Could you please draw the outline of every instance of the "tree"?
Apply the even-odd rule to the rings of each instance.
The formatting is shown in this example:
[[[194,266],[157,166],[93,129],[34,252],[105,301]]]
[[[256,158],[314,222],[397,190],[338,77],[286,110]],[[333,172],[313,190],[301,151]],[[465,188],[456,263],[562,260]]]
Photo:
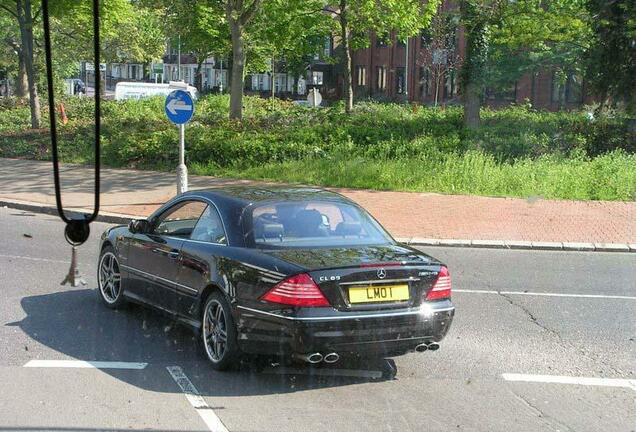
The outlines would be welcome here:
[[[427,41],[426,48],[420,51],[416,61],[419,66],[427,65],[429,76],[431,75],[435,86],[434,93],[434,106],[438,106],[439,94],[439,90],[447,78],[450,73],[459,68],[463,60],[459,52],[457,45],[458,15],[453,11],[445,12],[439,11],[432,20],[429,28],[424,35]]]
[[[211,0],[206,1],[194,0],[165,0],[159,4],[163,4],[163,9],[160,13],[164,19],[163,32],[171,37],[170,43],[174,46],[174,39],[179,37],[182,51],[193,55],[197,64],[197,70],[195,74],[195,85],[201,92],[202,88],[202,66],[206,59],[212,56],[225,57],[230,51],[230,35],[224,11],[219,5],[217,1]],[[156,8],[156,0],[151,3]]]
[[[286,72],[296,79],[296,84],[318,54],[324,48],[325,38],[331,36],[333,23],[330,17],[324,13],[324,2],[320,0],[310,0],[291,2],[284,0],[269,0],[259,17],[258,33],[254,35],[261,43],[265,42],[265,53],[269,53],[272,58],[284,61]]]
[[[352,51],[368,46],[369,42],[368,33],[373,32],[380,35],[394,31],[399,39],[403,40],[419,33],[421,29],[428,26],[439,5],[442,0],[430,0],[426,2],[419,0],[339,0],[339,4],[327,6],[326,9],[336,21],[338,25],[342,56],[344,87],[345,110],[348,114],[352,110],[353,104]]]
[[[636,115],[636,2],[628,0],[615,0],[611,1],[589,0],[587,4],[587,9],[592,17],[593,36],[590,48],[586,54],[587,66],[587,76],[593,87],[598,93],[604,105],[609,98],[615,103],[623,103],[627,112]]]
[[[232,51],[232,66],[230,88],[230,111],[229,115],[230,119],[242,120],[243,83],[245,71],[246,56],[245,47],[245,40],[246,30],[250,28],[250,23],[259,10],[261,5],[262,0],[252,0],[248,1],[240,0],[220,0],[225,10],[225,16],[230,30]]]
[[[469,128],[477,128],[480,123],[480,114],[481,98],[483,93],[486,63],[489,46],[489,25],[498,15],[498,8],[499,4],[497,0],[462,0],[460,4],[461,22],[465,29],[466,41],[465,57],[462,66],[461,77],[464,111],[464,125]]]
[[[566,76],[574,74],[582,75],[584,51],[589,47],[591,36],[589,17],[585,8],[585,0],[552,0],[543,2],[525,1],[508,4],[502,14],[500,21],[490,27],[491,39],[487,70],[487,85],[498,87],[509,85],[525,74],[533,74],[541,70],[552,70],[558,75]]]
[[[18,22],[20,38],[16,43],[17,52],[23,62],[20,66],[20,68],[24,67],[24,71],[27,79],[31,120],[31,127],[35,129],[40,128],[41,124],[41,118],[40,101],[37,89],[37,80],[34,59],[34,24],[38,21],[41,11],[41,7],[33,7],[31,0],[0,0],[0,9]]]
[[[12,16],[0,14],[0,42],[4,44],[0,50],[0,69],[4,70],[7,78],[11,76],[15,76],[15,85],[14,92],[17,97],[25,97],[28,90],[28,86],[25,67],[21,51],[21,47],[19,30],[15,24]]]
[[[569,72],[580,69],[580,60],[589,40],[589,29],[588,18],[584,8],[584,0],[520,0],[516,1],[500,0],[462,0],[460,4],[461,22],[465,29],[466,39],[466,53],[462,68],[461,78],[464,107],[464,124],[469,128],[479,127],[480,119],[479,112],[484,89],[487,84],[500,85],[507,82],[513,82],[526,73],[548,67]]]
[[[157,12],[140,4],[134,4],[127,0],[110,0],[100,5],[100,62],[135,62],[148,63],[163,54],[165,47],[165,37],[161,27],[161,18]],[[51,9],[51,27],[54,49],[53,53],[57,65],[76,65],[79,59],[93,59],[93,32],[86,29],[92,29],[93,17],[92,5],[85,2],[67,4],[63,2],[56,2]]]
[[[158,56],[162,52],[164,40],[162,34],[157,32],[157,19],[150,10],[141,8],[127,0],[111,0],[101,4],[100,34],[102,45],[102,56],[107,60],[145,60]],[[15,34],[20,37],[11,37],[10,32],[6,42],[12,46],[19,58],[18,83],[22,82],[20,77],[26,75],[30,107],[32,128],[39,128],[41,124],[40,100],[38,94],[38,66],[42,66],[42,56],[36,56],[40,49],[36,40],[42,36],[38,26],[41,22],[41,7],[39,1],[36,7],[31,0],[0,0],[0,12],[4,13],[3,18],[9,17],[16,27]],[[54,69],[58,76],[63,76],[70,70],[75,70],[79,58],[92,58],[93,35],[91,30],[93,16],[92,5],[87,2],[78,2],[71,0],[52,2],[50,6]],[[41,59],[38,65],[37,58]]]

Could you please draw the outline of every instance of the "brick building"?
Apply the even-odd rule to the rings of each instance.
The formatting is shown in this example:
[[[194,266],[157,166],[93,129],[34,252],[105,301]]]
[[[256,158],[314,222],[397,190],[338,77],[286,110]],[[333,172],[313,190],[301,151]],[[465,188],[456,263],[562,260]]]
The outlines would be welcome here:
[[[379,36],[371,33],[368,48],[355,51],[352,56],[353,89],[356,100],[368,98],[390,101],[408,101],[431,105],[461,104],[459,73],[465,53],[465,40],[463,27],[454,25],[450,34],[443,41],[435,40],[426,29],[417,36],[409,38],[408,42],[399,41],[394,34]],[[565,80],[554,70],[547,69],[531,74],[527,74],[505,88],[487,88],[484,93],[484,105],[497,107],[515,103],[531,103],[534,108],[554,110],[575,108],[592,101],[580,76],[568,75]],[[341,66],[335,65],[325,73],[324,93],[331,99],[341,98],[343,85]],[[451,1],[445,1],[441,11],[449,11],[456,7]],[[336,42],[332,55],[338,56],[338,47]]]

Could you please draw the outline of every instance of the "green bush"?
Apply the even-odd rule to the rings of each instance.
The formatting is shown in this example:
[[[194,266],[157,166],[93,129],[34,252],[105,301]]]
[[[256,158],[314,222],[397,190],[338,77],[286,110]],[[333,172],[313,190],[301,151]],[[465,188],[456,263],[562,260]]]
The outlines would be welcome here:
[[[629,131],[624,118],[611,117],[592,120],[582,112],[539,112],[520,105],[498,110],[482,109],[483,126],[475,132],[462,127],[462,110],[457,107],[438,109],[386,103],[359,102],[350,116],[345,116],[342,104],[317,110],[295,105],[285,101],[246,97],[243,123],[227,120],[228,96],[208,96],[197,101],[195,115],[186,130],[187,160],[194,172],[312,183],[335,186],[520,196],[541,195],[548,197],[594,199],[635,199],[634,158],[636,134]],[[105,101],[102,105],[102,151],[104,163],[110,166],[153,169],[173,169],[177,159],[178,128],[166,120],[163,110],[164,99],[159,97],[136,101]],[[0,156],[50,159],[49,136],[43,131],[30,131],[29,107],[15,100],[0,106]],[[61,158],[66,161],[91,163],[93,155],[93,102],[89,97],[63,100],[69,122],[58,127]],[[45,128],[48,114],[43,110]]]

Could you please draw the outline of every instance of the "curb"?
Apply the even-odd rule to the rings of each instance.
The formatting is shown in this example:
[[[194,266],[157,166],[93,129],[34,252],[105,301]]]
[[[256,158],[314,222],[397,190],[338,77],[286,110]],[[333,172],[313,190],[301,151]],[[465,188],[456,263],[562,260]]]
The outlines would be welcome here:
[[[412,237],[396,237],[395,241],[413,246],[425,246],[471,248],[503,249],[514,250],[572,251],[636,253],[636,243],[597,243],[575,242],[539,242],[512,240],[480,240],[458,239],[439,239]],[[0,199],[0,207],[6,207],[19,210],[48,214],[58,216],[57,207],[49,205],[24,201]],[[100,212],[96,220],[100,222],[122,224],[128,224],[132,219],[141,218],[138,216],[104,212]],[[83,209],[76,209],[68,214],[77,215],[84,213],[90,214],[93,210]]]
[[[525,241],[503,240],[479,240],[457,239],[436,239],[414,238],[396,238],[397,241],[413,246],[457,247],[470,248],[504,249],[513,250],[531,250],[554,251],[619,252],[623,253],[636,252],[636,244],[620,243],[595,243],[573,242],[539,242]]]
[[[0,199],[0,207],[5,207],[13,209],[58,216],[57,207],[44,204],[23,201]],[[103,212],[100,213],[95,220],[99,222],[121,224],[128,224],[133,219],[140,218],[140,216]],[[73,216],[77,216],[83,214],[91,214],[93,210],[85,209],[75,209],[72,211],[68,211],[66,215]]]

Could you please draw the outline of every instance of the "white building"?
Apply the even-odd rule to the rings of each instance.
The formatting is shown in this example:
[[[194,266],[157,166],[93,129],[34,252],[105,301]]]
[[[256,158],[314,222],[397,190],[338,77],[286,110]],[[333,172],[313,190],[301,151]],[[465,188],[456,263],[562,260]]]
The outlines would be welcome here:
[[[228,69],[221,69],[221,61],[218,62],[212,57],[205,60],[201,68],[201,84],[203,89],[220,88],[227,89],[228,81]],[[164,81],[177,81],[182,80],[190,85],[194,85],[196,81],[197,64],[189,62],[180,64],[172,62],[163,62]],[[191,56],[182,55],[182,60],[191,61]],[[174,59],[165,59],[169,61]]]
[[[110,66],[110,76],[117,80],[123,80],[140,81],[144,79],[144,65],[137,63],[111,63]]]

